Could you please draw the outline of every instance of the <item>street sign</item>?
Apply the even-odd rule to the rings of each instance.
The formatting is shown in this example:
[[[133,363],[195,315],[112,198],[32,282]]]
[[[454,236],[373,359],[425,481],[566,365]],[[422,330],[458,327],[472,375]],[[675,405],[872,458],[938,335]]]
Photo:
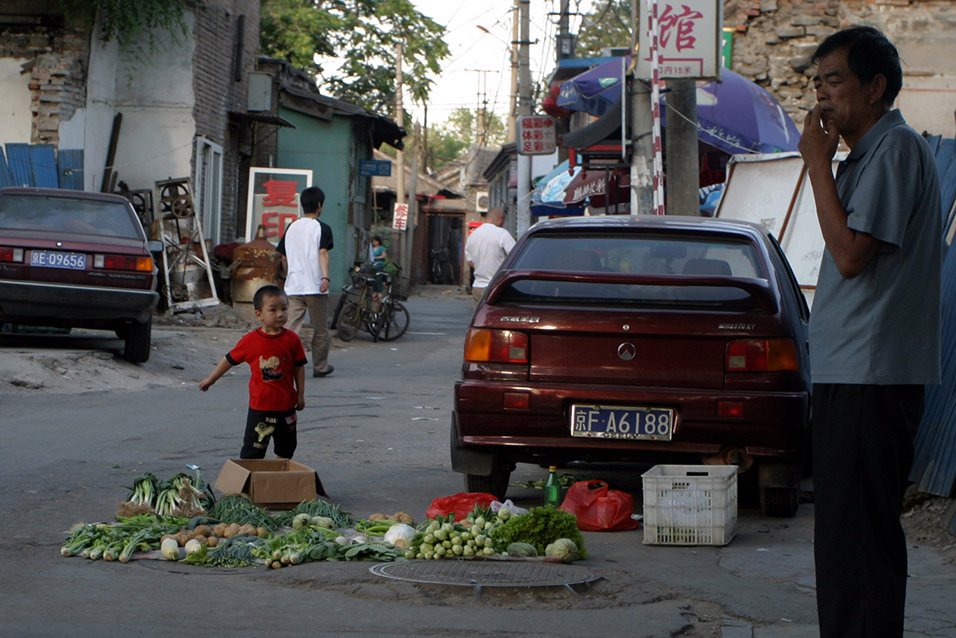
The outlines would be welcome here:
[[[391,166],[392,162],[389,160],[359,160],[359,176],[382,176],[387,177],[391,175]]]
[[[659,60],[658,79],[716,79],[720,77],[721,59],[721,50],[723,42],[723,3],[719,0],[648,0],[640,2],[639,52],[635,76],[641,79],[652,79],[652,71],[650,62],[651,38],[647,28],[650,18],[648,11],[656,10],[656,31]]]
[[[406,230],[408,217],[408,204],[404,203],[394,203],[392,228],[396,230]]]
[[[517,126],[518,144],[517,151],[519,155],[545,155],[555,152],[557,140],[556,125],[555,119],[549,116],[534,115],[536,116],[521,116],[517,118]]]

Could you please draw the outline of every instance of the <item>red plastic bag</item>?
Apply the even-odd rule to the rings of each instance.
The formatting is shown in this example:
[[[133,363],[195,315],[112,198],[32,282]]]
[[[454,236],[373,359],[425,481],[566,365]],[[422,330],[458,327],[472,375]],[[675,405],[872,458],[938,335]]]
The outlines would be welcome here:
[[[632,518],[634,507],[632,495],[626,492],[609,489],[606,483],[598,479],[574,482],[568,489],[564,500],[559,509],[576,515],[578,528],[584,531],[615,531],[632,530],[639,527],[639,521]]]
[[[458,493],[450,496],[434,498],[426,513],[426,517],[432,519],[454,513],[454,521],[461,522],[474,510],[476,504],[487,507],[497,499],[492,493]]]

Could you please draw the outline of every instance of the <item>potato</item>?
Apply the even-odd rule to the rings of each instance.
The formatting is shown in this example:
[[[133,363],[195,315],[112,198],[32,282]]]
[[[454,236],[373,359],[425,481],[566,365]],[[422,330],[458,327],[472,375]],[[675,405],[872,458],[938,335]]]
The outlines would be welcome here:
[[[223,536],[227,525],[223,523],[217,523],[213,528],[213,534],[217,536]]]
[[[244,524],[239,529],[239,534],[254,535],[256,529],[254,525],[248,524]]]
[[[194,530],[197,536],[200,535],[209,537],[208,536],[212,534],[212,531],[209,525],[198,525]]]
[[[218,544],[218,540],[219,540],[217,536],[210,536],[207,540],[207,546],[211,548],[217,546]]]
[[[198,534],[194,536],[194,540],[198,541],[202,544],[206,544],[208,540],[206,536],[201,534]]]
[[[189,539],[188,534],[184,531],[179,531],[174,537],[179,546],[184,546]]]
[[[255,535],[260,537],[264,536],[269,533],[268,532],[267,528],[261,526],[256,528],[256,532]]]

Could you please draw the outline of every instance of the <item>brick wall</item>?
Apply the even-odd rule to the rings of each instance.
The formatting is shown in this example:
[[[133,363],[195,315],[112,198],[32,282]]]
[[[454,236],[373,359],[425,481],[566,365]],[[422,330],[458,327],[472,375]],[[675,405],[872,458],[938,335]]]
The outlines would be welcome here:
[[[208,0],[196,4],[195,13],[194,114],[197,136],[202,136],[223,147],[222,222],[222,239],[225,243],[244,234],[244,228],[236,227],[243,216],[239,209],[241,199],[240,191],[246,181],[240,170],[247,170],[249,163],[241,156],[239,128],[228,123],[227,111],[245,111],[248,88],[248,72],[255,67],[259,36],[259,0]],[[240,60],[240,80],[236,82],[236,40],[240,16],[244,16],[243,45]]]
[[[952,0],[724,0],[724,27],[735,29],[732,62],[733,70],[753,80],[773,93],[800,128],[805,117],[799,106],[811,107],[816,103],[811,78],[813,70],[811,57],[817,46],[825,37],[838,30],[853,25],[870,25],[880,29],[900,48],[904,62],[904,91],[908,85],[907,72],[913,79],[932,74],[948,77],[953,71],[938,63],[931,69],[920,69],[905,65],[908,60],[906,53],[916,53],[914,49],[922,36],[949,37],[956,29],[956,3]],[[950,100],[950,95],[938,93],[931,99]],[[909,51],[904,51],[901,42],[908,43]]]
[[[59,140],[59,123],[70,119],[77,109],[84,106],[86,98],[86,71],[89,59],[89,34],[88,30],[27,24],[21,25],[10,25],[0,28],[0,57],[10,57],[24,60],[24,69],[30,74],[31,109],[33,117],[31,131],[31,143],[48,143],[57,145]]]

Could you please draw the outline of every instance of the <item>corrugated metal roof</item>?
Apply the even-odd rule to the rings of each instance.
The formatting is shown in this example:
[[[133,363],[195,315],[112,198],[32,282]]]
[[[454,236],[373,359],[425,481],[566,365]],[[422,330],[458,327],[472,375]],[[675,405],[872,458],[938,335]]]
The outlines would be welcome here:
[[[915,442],[915,459],[910,477],[920,491],[944,497],[953,497],[956,484],[956,249],[949,245],[943,260],[941,291],[942,307],[941,384],[927,388],[925,410]],[[947,243],[952,243],[952,232],[956,195],[956,140],[930,136],[928,140],[935,153],[941,180],[941,205]]]

